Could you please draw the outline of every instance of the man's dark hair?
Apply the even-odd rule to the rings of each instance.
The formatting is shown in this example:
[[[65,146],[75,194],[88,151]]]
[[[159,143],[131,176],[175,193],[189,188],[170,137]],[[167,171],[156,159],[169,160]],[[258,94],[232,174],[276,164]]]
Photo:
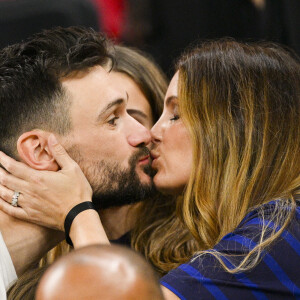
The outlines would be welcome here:
[[[10,46],[0,50],[0,149],[10,155],[16,157],[16,143],[19,136],[24,132],[34,129],[41,129],[64,135],[71,129],[71,121],[69,115],[70,102],[67,95],[62,86],[61,79],[80,71],[87,71],[92,67],[99,65],[106,66],[111,60],[109,53],[110,44],[104,36],[91,29],[77,27],[59,28],[47,30],[35,35],[24,42]]]

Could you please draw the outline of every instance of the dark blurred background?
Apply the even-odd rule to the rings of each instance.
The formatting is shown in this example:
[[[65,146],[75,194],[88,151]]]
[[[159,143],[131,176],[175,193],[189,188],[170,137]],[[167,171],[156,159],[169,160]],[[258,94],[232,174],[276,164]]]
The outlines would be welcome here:
[[[225,37],[230,37],[243,41],[270,40],[289,46],[300,55],[300,0],[147,0],[53,0],[49,1],[43,0],[0,0],[0,48],[24,39],[34,33],[57,26],[63,26],[80,25],[94,28],[95,30],[104,32],[118,43],[140,48],[150,53],[169,76],[171,75],[173,62],[186,47],[197,40]]]

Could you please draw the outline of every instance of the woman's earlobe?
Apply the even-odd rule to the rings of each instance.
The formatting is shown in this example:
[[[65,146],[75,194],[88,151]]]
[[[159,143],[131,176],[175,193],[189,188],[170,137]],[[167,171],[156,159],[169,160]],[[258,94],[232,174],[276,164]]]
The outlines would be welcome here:
[[[38,130],[34,130],[29,132],[23,133],[19,138],[17,142],[17,150],[21,160],[22,160],[31,167],[38,170],[43,170],[56,171],[59,169],[58,165],[49,150],[48,143],[48,139],[49,133],[42,131]]]

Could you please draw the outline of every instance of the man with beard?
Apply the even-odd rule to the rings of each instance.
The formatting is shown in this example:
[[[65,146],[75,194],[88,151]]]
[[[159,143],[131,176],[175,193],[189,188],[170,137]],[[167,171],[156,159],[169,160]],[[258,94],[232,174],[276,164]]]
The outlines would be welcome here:
[[[51,153],[51,133],[55,134],[59,141],[79,164],[92,187],[95,203],[98,208],[134,203],[144,197],[150,196],[153,191],[151,178],[144,171],[149,164],[149,151],[146,147],[151,138],[148,130],[129,115],[126,110],[129,95],[111,79],[110,71],[112,63],[108,50],[110,46],[103,37],[92,31],[79,28],[64,29],[60,28],[38,34],[28,41],[0,50],[0,98],[1,110],[0,150],[38,170],[59,171],[59,165]],[[1,300],[5,297],[5,290],[16,278],[16,273],[21,274],[31,265],[36,262],[50,249],[65,237],[62,233],[19,221],[0,212],[0,231],[0,247],[1,257],[6,259],[0,261],[1,267],[0,290]],[[17,205],[19,193],[15,192],[11,205]],[[84,217],[84,212],[77,217]],[[83,225],[89,227],[88,221]],[[2,188],[1,193],[6,193]]]

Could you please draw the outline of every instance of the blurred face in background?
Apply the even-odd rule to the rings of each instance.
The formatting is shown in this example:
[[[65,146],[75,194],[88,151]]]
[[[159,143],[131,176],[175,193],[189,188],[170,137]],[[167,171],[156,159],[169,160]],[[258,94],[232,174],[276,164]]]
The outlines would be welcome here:
[[[110,75],[112,80],[121,88],[127,92],[128,96],[127,113],[135,119],[141,124],[145,127],[150,130],[153,125],[153,120],[152,111],[149,103],[147,99],[144,95],[139,87],[130,76],[120,72],[116,72],[112,71]]]

